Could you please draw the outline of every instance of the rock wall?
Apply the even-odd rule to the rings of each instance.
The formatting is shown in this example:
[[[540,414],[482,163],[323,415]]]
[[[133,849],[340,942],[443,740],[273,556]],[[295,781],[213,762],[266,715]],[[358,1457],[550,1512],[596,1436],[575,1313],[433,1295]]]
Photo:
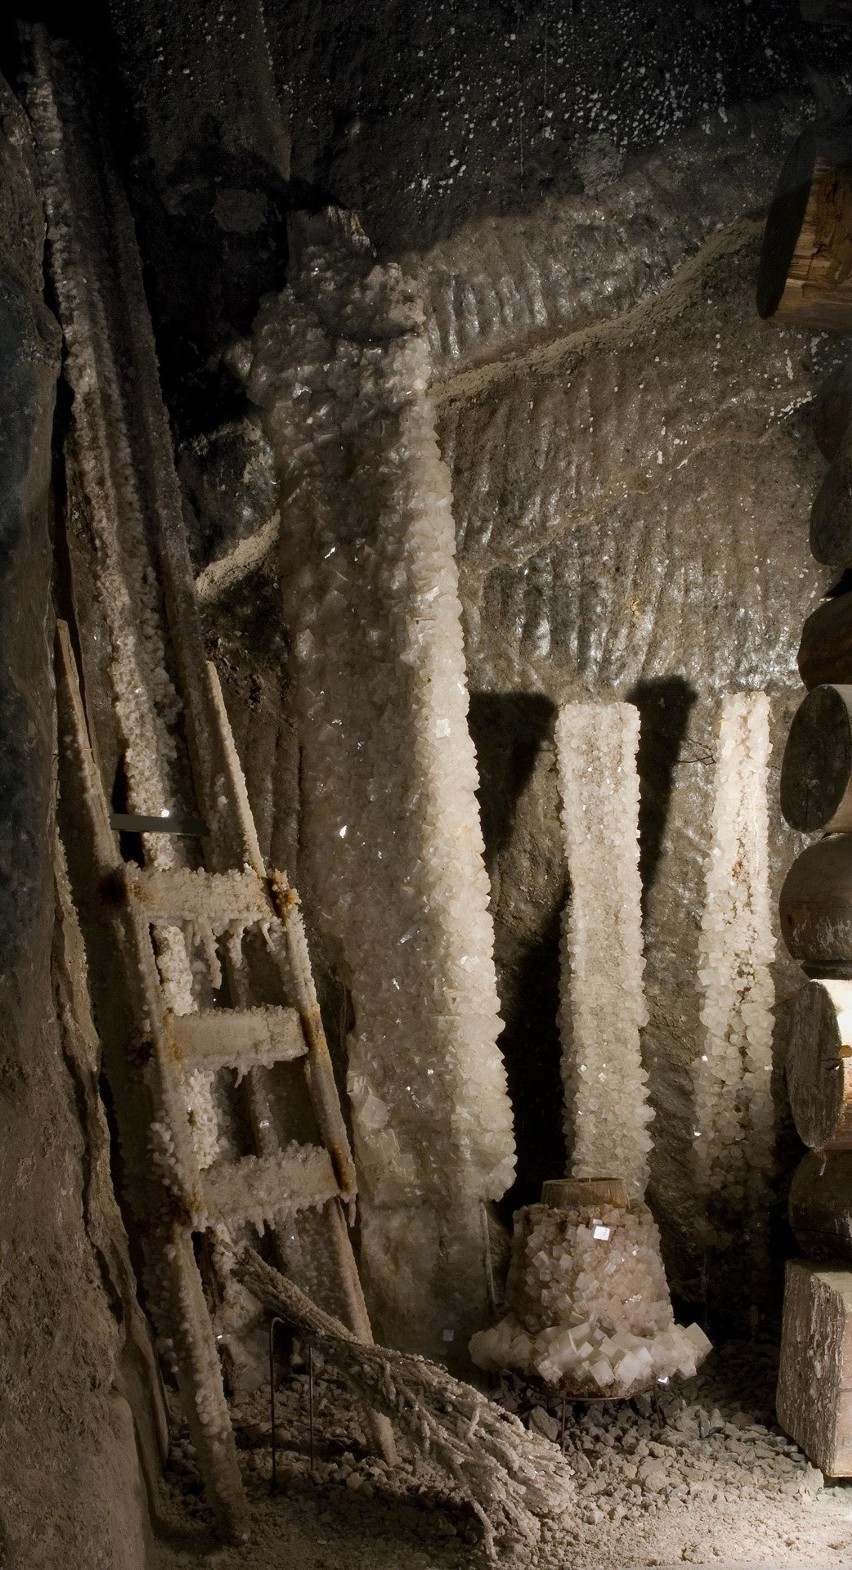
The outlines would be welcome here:
[[[485,837],[494,895],[497,955],[507,1029],[503,1040],[518,1123],[520,1195],[532,1198],[541,1179],[562,1170],[565,1158],[554,1130],[541,1134],[556,1077],[557,927],[566,889],[551,734],[556,706],[593,697],[631,701],[640,708],[640,837],[649,1015],[643,1047],[654,1109],[651,1202],[660,1221],[677,1290],[698,1297],[706,1292],[706,1259],[696,1242],[693,1065],[701,1053],[703,990],[697,972],[721,701],[739,690],[769,693],[776,741],[767,786],[771,812],[772,902],[796,844],[776,808],[783,725],[800,692],[795,657],[801,623],[829,580],[807,550],[807,505],[823,466],[809,430],[808,404],[835,351],[829,340],[769,328],[756,318],[752,297],[760,225],[734,206],[725,225],[660,283],[653,299],[610,314],[608,292],[601,301],[602,321],[506,358],[444,383],[443,450],[451,466],[474,730],[479,745]],[[783,1045],[784,1004],[799,975],[778,943],[774,970],[777,1002],[776,1065]],[[609,195],[612,208],[632,202],[629,169]],[[743,1299],[755,1289],[740,1277],[738,1292]],[[625,246],[620,266],[631,269],[632,252]],[[707,140],[708,179],[716,155]]]
[[[639,707],[640,841],[648,1015],[642,1046],[656,1115],[650,1192],[676,1289],[696,1299],[707,1295],[710,1263],[698,1238],[693,1115],[706,1000],[698,969],[722,702],[737,691],[769,694],[772,749],[768,769],[770,904],[797,845],[778,814],[776,780],[786,726],[799,692],[794,656],[801,622],[828,582],[807,551],[807,506],[824,467],[810,434],[809,403],[835,352],[828,340],[762,325],[752,303],[762,217],[785,143],[814,113],[832,113],[849,89],[836,37],[766,0],[737,0],[730,6],[532,2],[483,10],[451,0],[379,0],[373,8],[279,0],[264,7],[265,32],[217,61],[205,32],[185,29],[180,49],[194,127],[199,96],[233,107],[221,177],[232,185],[234,135],[257,170],[272,83],[290,130],[289,184],[278,189],[284,207],[315,208],[330,200],[357,213],[383,259],[402,259],[423,297],[433,357],[440,444],[450,472],[474,736],[519,1165],[515,1200],[534,1199],[540,1180],[564,1171],[558,1041],[559,929],[567,892],[551,727],[563,702],[627,701]],[[131,0],[114,0],[113,15],[137,112],[137,170],[161,195],[138,208],[160,303],[164,355],[170,364],[187,288],[187,254],[169,248],[166,213],[180,198],[174,136],[156,129],[154,104],[180,123],[180,92],[154,60],[173,26],[165,12],[141,28]],[[285,720],[289,700],[268,671],[242,731],[254,791],[287,854],[299,852],[291,804],[299,768]],[[257,631],[234,597],[208,609],[212,648],[220,640],[235,716],[251,683]],[[770,1233],[782,1217],[786,1116],[780,1065],[786,1003],[799,975],[778,942],[772,969],[776,1016],[773,1085],[780,1180],[771,1197]],[[202,541],[215,508],[205,501],[225,437],[201,440],[183,414],[202,384],[186,375],[171,403],[196,445],[186,466]],[[204,370],[208,430],[235,420],[227,358]],[[718,1297],[750,1310],[773,1296],[738,1274],[732,1295],[717,1261],[712,1271]],[[233,92],[241,49],[260,51],[246,74],[265,84],[253,133],[251,105]],[[262,230],[246,298],[256,298],[270,272],[267,230]],[[216,252],[237,290],[249,275],[222,236]],[[245,548],[242,530],[237,544],[222,536],[198,565]],[[208,234],[222,204],[195,185]],[[337,1009],[333,955],[323,965]],[[205,347],[224,341],[206,323]],[[301,877],[309,909],[317,892]],[[229,307],[224,324],[244,332]]]
[[[52,685],[51,543],[48,514],[52,418],[60,349],[58,329],[42,303],[43,225],[26,120],[5,83],[0,83],[0,483],[2,530],[0,561],[0,722],[3,738],[0,790],[0,1275],[2,1286],[0,1355],[0,1560],[12,1570],[51,1570],[65,1562],[117,1570],[143,1570],[147,1508],[138,1468],[130,1394],[133,1358],[121,1369],[132,1332],[133,1297],[125,1243],[110,1187],[107,1127],[97,1097],[97,1047],[81,1039],[74,997],[83,985],[80,951],[68,949],[70,909],[54,929],[54,723]]]

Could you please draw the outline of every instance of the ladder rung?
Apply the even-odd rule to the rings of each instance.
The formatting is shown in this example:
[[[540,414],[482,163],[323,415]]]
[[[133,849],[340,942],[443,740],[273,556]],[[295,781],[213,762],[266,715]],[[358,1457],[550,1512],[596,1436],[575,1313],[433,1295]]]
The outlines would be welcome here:
[[[249,923],[272,919],[274,915],[266,882],[251,871],[218,873],[187,870],[138,869],[128,866],[125,873],[128,890],[151,923],[161,923],[199,920],[209,922],[215,931],[221,931],[230,923]]]
[[[279,1154],[265,1157],[246,1157],[234,1162],[220,1161],[201,1173],[201,1207],[193,1222],[196,1229],[222,1223],[227,1225],[248,1222],[260,1227],[263,1223],[310,1206],[319,1206],[339,1195],[340,1189],[328,1152],[321,1146],[292,1144]]]
[[[167,1015],[166,1032],[184,1069],[214,1072],[222,1068],[232,1068],[244,1073],[256,1067],[269,1067],[278,1062],[295,1060],[305,1055],[307,1049],[298,1012],[291,1007],[261,1006],[247,1009],[220,1008],[181,1016]]]

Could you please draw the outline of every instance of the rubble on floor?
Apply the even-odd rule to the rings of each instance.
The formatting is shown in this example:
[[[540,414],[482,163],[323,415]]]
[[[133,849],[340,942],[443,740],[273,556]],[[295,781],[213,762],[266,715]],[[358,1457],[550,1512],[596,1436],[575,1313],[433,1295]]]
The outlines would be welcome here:
[[[825,1486],[823,1477],[774,1425],[775,1353],[767,1346],[736,1343],[712,1355],[700,1376],[677,1389],[658,1387],[659,1398],[566,1404],[564,1445],[577,1482],[577,1507],[557,1535],[545,1536],[536,1570],[611,1570],[678,1563],[842,1567],[852,1559],[852,1486]],[[268,1390],[263,1384],[236,1402],[234,1416],[254,1526],[249,1547],[216,1550],[215,1570],[400,1570],[476,1570],[480,1563],[479,1526],[426,1462],[415,1467],[407,1450],[393,1473],[368,1454],[360,1411],[334,1374],[315,1359],[315,1459],[310,1469],[309,1380],[303,1364],[281,1373],[277,1397],[279,1494],[271,1497]],[[205,1518],[190,1446],[179,1439],[169,1466],[162,1515],[176,1524],[187,1511],[197,1522],[196,1537],[162,1547],[154,1570],[176,1570],[196,1564]],[[562,1402],[510,1376],[491,1391],[526,1422],[560,1443]]]

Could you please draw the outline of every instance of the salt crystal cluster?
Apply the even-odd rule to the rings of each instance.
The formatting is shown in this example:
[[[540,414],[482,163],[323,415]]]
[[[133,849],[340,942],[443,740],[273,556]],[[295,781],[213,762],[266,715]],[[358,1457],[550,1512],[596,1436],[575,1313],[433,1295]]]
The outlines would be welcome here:
[[[710,1343],[697,1324],[685,1329],[675,1323],[661,1256],[658,1230],[648,1209],[640,1204],[624,1210],[608,1204],[591,1213],[587,1208],[561,1210],[538,1204],[517,1213],[507,1294],[511,1312],[494,1327],[473,1336],[470,1349],[474,1362],[486,1370],[513,1369],[575,1395],[625,1397],[673,1376],[691,1377],[710,1349]]]
[[[571,883],[571,896],[564,931],[560,1020],[566,1102],[566,1137],[573,1176],[595,1178],[609,1172],[625,1180],[630,1195],[641,1199],[647,1182],[651,1111],[641,1053],[641,1032],[648,1019],[643,988],[644,971],[638,838],[639,789],[636,762],[640,715],[634,706],[622,703],[569,704],[561,710],[555,726],[565,848]]]
[[[294,647],[303,777],[303,862],[298,873],[352,993],[356,1023],[349,1044],[349,1085],[362,1200],[362,1266],[377,1326],[415,1349],[445,1354],[484,1314],[485,1284],[482,1202],[503,1195],[514,1171],[512,1124],[502,1059],[488,888],[476,799],[477,770],[467,724],[468,707],[449,478],[438,448],[428,388],[432,370],[420,304],[396,265],[380,266],[353,220],[330,212],[303,236],[293,286],[264,306],[256,324],[248,384],[276,453],[281,493],[281,576]]]
[[[695,1119],[693,1133],[697,1172],[711,1220],[723,1220],[727,1209],[741,1215],[745,1204],[759,1213],[763,1208],[764,1185],[771,1168],[774,1126],[771,1087],[774,987],[771,970],[775,949],[769,881],[769,831],[767,777],[770,752],[769,699],[765,693],[728,694],[722,701],[709,852],[706,863],[706,894],[699,941],[699,980],[705,993],[702,1011],[703,1049],[694,1071]]]

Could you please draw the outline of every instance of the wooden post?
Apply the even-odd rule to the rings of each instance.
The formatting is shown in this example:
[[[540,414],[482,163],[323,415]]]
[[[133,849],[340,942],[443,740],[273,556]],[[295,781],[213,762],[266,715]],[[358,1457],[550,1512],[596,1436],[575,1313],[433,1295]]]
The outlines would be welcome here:
[[[629,1208],[629,1197],[626,1184],[620,1179],[607,1178],[595,1179],[581,1179],[546,1180],[542,1187],[541,1204],[559,1209],[593,1208],[597,1206],[610,1206],[621,1209]]]
[[[844,593],[823,601],[804,623],[798,658],[798,667],[803,682],[808,689],[825,683],[852,684],[852,593]]]
[[[759,315],[801,327],[843,331],[852,329],[852,127],[844,126],[822,130],[808,129],[797,139],[783,167],[767,219],[758,275],[757,304]]]
[[[777,1404],[778,1422],[828,1477],[852,1477],[852,1271],[826,1268],[796,1259],[786,1266],[784,1313]]]
[[[792,828],[805,832],[852,832],[852,686],[822,685],[810,692],[799,707],[791,727],[783,759],[780,783],[780,796],[783,815]]]
[[[804,1253],[811,1259],[852,1265],[852,1150],[826,1152],[812,1151],[801,1162],[794,1176],[789,1197],[789,1221],[796,1240]]]
[[[793,864],[783,886],[779,902],[782,936],[791,955],[813,974],[832,977],[852,977],[852,835],[832,834],[808,847]]]
[[[811,980],[798,994],[793,1005],[787,1047],[786,1074],[791,1109],[798,1132],[804,1143],[817,1150],[852,1150],[852,980]]]

